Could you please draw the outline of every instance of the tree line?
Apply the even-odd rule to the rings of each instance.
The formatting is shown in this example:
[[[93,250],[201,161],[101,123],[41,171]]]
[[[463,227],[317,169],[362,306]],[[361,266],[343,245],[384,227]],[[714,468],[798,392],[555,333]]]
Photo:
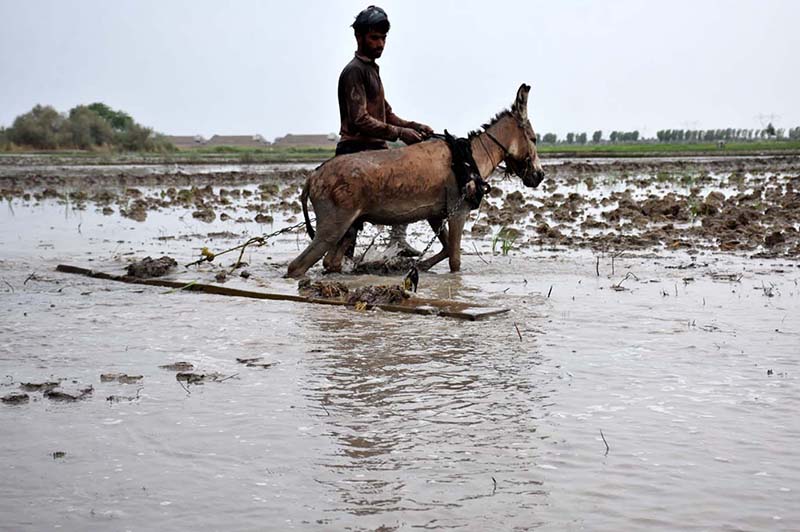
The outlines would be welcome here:
[[[742,141],[775,140],[800,140],[800,127],[788,129],[775,128],[770,123],[765,129],[739,129],[735,128],[700,130],[666,129],[657,131],[655,138],[643,138],[638,131],[613,131],[605,138],[602,130],[594,131],[591,137],[591,143],[631,143],[642,142],[651,143],[660,142],[669,143],[692,142]],[[586,132],[570,132],[562,139],[554,133],[537,134],[537,141],[546,144],[586,144],[590,142]]]
[[[765,129],[740,129],[734,128],[707,130],[685,130],[681,129],[659,130],[656,135],[657,140],[661,142],[681,142],[720,141],[748,141],[773,139],[782,140],[786,139],[793,140],[800,140],[800,127],[793,128],[788,130],[781,128],[776,129],[770,123]]]
[[[47,150],[60,149],[77,149],[88,150],[106,148],[106,149],[136,151],[171,151],[175,148],[161,135],[146,127],[135,122],[131,116],[123,111],[113,109],[103,103],[98,102],[87,105],[79,105],[73,108],[67,113],[60,113],[51,106],[36,105],[32,110],[17,117],[9,128],[0,128],[0,149],[10,150],[16,147]]]

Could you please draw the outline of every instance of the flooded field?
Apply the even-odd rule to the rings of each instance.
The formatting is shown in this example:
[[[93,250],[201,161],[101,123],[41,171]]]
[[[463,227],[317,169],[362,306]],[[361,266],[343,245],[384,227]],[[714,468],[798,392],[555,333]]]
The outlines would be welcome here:
[[[301,227],[246,251],[244,268],[230,269],[235,253],[186,269],[206,246],[213,254],[300,221],[298,189],[310,166],[177,168],[5,167],[0,172],[0,399],[0,530],[183,530],[203,527],[212,530],[797,530],[800,526],[800,347],[800,160],[789,158],[612,161],[568,160],[549,165],[542,188],[525,190],[517,179],[496,177],[497,188],[466,227],[463,272],[450,275],[444,263],[420,278],[420,295],[510,309],[506,314],[476,322],[290,302],[249,300],[105,281],[55,272],[58,263],[121,274],[134,259],[169,255],[180,263],[167,278],[296,295],[298,283],[282,278],[287,264],[308,241]],[[354,285],[399,283],[402,276],[323,275],[318,264],[310,276]],[[355,256],[376,257],[386,231],[367,227]],[[432,235],[424,223],[411,226],[413,244],[422,249]]]

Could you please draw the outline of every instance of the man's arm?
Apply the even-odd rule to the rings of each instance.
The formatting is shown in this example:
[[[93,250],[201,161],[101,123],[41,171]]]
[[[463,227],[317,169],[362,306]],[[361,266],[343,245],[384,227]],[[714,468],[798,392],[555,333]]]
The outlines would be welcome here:
[[[422,134],[424,138],[430,137],[433,133],[433,129],[424,124],[412,121],[405,120],[397,116],[393,111],[388,101],[385,101],[385,106],[387,123],[397,126],[406,128],[410,128]]]

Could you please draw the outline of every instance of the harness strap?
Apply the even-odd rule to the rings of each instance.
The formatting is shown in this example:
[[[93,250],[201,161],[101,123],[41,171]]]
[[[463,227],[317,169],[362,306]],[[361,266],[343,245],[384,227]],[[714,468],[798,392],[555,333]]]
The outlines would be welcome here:
[[[503,150],[504,158],[508,156],[509,152],[507,148],[492,134],[487,130],[485,132],[488,137]]]
[[[465,200],[471,209],[476,209],[480,206],[483,196],[490,191],[491,187],[488,183],[481,178],[478,168],[473,156],[471,145],[468,139],[455,137],[445,130],[444,139],[447,143],[451,151],[452,157],[452,162],[451,167],[456,177],[459,188]],[[468,186],[470,182],[474,182],[474,192],[470,193]]]

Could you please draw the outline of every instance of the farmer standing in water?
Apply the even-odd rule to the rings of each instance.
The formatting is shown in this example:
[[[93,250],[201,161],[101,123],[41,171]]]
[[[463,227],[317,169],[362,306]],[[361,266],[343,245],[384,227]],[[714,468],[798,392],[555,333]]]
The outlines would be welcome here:
[[[359,13],[352,25],[358,47],[354,57],[343,69],[338,82],[338,100],[341,120],[340,139],[336,149],[336,156],[364,151],[389,149],[386,142],[400,140],[409,145],[422,141],[434,133],[428,125],[402,119],[394,114],[385,97],[378,66],[375,61],[382,55],[390,25],[386,12],[378,6],[370,6]],[[389,248],[398,247],[400,255],[409,256],[419,255],[418,251],[411,247],[406,240],[407,225],[396,225],[391,227]],[[343,238],[348,241],[347,255],[351,257],[359,227],[353,226]]]

